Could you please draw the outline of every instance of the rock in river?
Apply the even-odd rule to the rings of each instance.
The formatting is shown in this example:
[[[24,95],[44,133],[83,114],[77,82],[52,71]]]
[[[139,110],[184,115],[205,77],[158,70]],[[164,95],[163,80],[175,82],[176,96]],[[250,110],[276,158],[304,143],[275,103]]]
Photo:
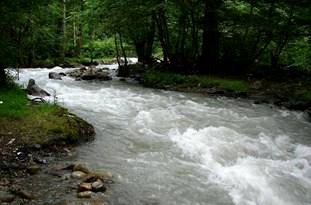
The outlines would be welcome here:
[[[79,184],[78,188],[78,192],[91,191],[92,189],[92,184],[90,183],[83,183]]]
[[[92,183],[92,190],[95,192],[105,192],[107,188],[105,186],[103,182],[103,181],[98,179],[98,180]]]
[[[68,72],[68,75],[71,77],[75,77],[73,78],[80,80],[78,79],[87,80],[98,80],[107,81],[112,79],[109,75],[109,71],[105,70],[106,69],[101,69],[92,67],[88,68],[83,67],[83,68],[78,69]]]
[[[78,194],[78,198],[91,198],[92,194],[92,192],[90,191],[87,191],[83,192],[79,192]]]
[[[75,164],[73,167],[73,171],[79,171],[83,172],[87,174],[88,173],[90,173],[89,169],[84,166],[81,164]]]
[[[73,177],[71,178],[75,178],[79,179],[83,178],[86,174],[86,173],[79,171],[75,171],[73,172],[72,172],[71,176]]]
[[[30,79],[28,83],[27,90],[27,94],[35,96],[50,96],[50,94],[46,91],[42,89],[36,84],[34,79]]]
[[[63,80],[62,79],[61,77],[63,77],[59,74],[55,72],[50,72],[49,75],[49,79],[59,80]]]

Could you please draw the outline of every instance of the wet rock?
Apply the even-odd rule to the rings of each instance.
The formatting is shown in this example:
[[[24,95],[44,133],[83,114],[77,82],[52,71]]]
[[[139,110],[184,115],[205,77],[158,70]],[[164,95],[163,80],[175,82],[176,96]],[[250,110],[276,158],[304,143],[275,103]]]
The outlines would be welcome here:
[[[36,84],[34,79],[30,79],[28,83],[27,90],[27,94],[34,96],[50,96],[50,94],[46,91],[42,89]]]
[[[50,72],[49,75],[49,79],[59,80],[63,80],[62,79],[61,77],[63,77],[59,74],[55,72]]]
[[[77,196],[79,197],[77,198],[91,198],[92,196],[92,192],[90,191],[86,191],[84,192],[79,192]]]
[[[71,174],[72,178],[82,179],[86,174],[86,173],[79,171],[75,171]]]
[[[105,192],[107,189],[104,184],[103,181],[98,179],[98,180],[92,183],[92,190],[95,192]]]
[[[96,175],[100,178],[103,179],[111,179],[113,176],[111,172],[102,170],[100,171],[96,171],[92,173]]]
[[[63,77],[68,75],[64,74],[66,73],[61,72],[58,74]]]
[[[92,184],[90,183],[83,183],[79,184],[78,188],[78,192],[91,191],[92,189]]]
[[[109,76],[109,72],[107,70],[103,69],[93,68],[95,67],[88,68],[82,67],[84,68],[77,69],[73,71],[67,73],[70,77],[74,77],[77,80],[81,80],[79,79],[86,80],[98,80],[107,81],[113,79]]]
[[[79,171],[83,172],[87,174],[88,173],[90,173],[89,169],[84,166],[81,164],[76,164],[74,165],[72,170],[75,171]]]
[[[27,170],[29,174],[30,173],[32,175],[34,175],[38,173],[41,169],[40,167],[36,165],[31,165],[33,166],[29,166]]]
[[[34,157],[33,161],[34,159],[34,163],[35,162],[39,164],[47,164],[47,160],[46,159],[42,159],[38,157]]]
[[[83,179],[83,182],[92,183],[98,180],[99,179],[101,179],[101,177],[93,173],[91,173],[87,174]]]
[[[15,200],[15,196],[8,192],[4,191],[0,191],[0,202],[3,203],[10,203],[14,201]]]

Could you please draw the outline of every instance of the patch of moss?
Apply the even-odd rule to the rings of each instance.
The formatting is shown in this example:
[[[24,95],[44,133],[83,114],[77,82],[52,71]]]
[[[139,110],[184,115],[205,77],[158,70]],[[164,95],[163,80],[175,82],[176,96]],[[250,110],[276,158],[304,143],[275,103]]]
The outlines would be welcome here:
[[[69,113],[67,110],[56,105],[44,104],[33,104],[27,101],[25,92],[16,86],[8,88],[1,88],[0,101],[4,102],[0,104],[0,134],[4,136],[9,136],[18,137],[25,145],[38,144],[45,145],[52,144],[73,143],[77,143],[81,141],[87,141],[89,137],[93,135],[94,133],[93,127],[76,116]]]

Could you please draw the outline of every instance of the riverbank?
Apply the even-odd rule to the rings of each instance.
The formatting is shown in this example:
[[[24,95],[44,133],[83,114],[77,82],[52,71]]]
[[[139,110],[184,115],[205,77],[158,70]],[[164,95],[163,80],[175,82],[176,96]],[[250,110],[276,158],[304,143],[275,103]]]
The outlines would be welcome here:
[[[263,104],[261,103],[272,104],[289,109],[296,110],[307,111],[310,115],[311,103],[311,76],[293,76],[280,74],[281,76],[277,79],[272,76],[262,77],[257,77],[252,75],[240,76],[203,75],[188,75],[171,72],[164,69],[152,68],[145,67],[136,63],[135,65],[130,65],[126,68],[122,66],[119,72],[119,77],[128,77],[137,79],[141,84],[147,87],[176,91],[200,93],[204,95],[215,96],[223,96],[237,98],[245,98],[253,100],[255,104]]]
[[[7,202],[14,201],[15,198],[20,198],[23,200],[34,200],[33,193],[29,190],[25,189],[18,181],[22,181],[31,176],[39,173],[56,160],[60,160],[69,155],[73,147],[79,144],[93,140],[95,133],[93,126],[61,107],[49,104],[35,103],[28,101],[25,91],[14,85],[3,88],[0,88],[0,202]],[[41,183],[32,181],[31,183]]]

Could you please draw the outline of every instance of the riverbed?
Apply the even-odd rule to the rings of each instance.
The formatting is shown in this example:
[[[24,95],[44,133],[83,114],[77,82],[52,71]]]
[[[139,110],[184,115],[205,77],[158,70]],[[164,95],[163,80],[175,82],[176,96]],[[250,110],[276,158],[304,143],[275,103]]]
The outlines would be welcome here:
[[[304,113],[286,110],[269,105],[258,105],[249,100],[220,97],[207,97],[202,95],[150,89],[133,82],[124,82],[117,79],[105,82],[87,81],[77,81],[65,76],[62,81],[47,79],[50,71],[63,72],[71,69],[53,68],[55,69],[22,69],[20,75],[20,83],[25,85],[31,77],[43,88],[53,93],[57,98],[58,103],[94,125],[96,132],[96,138],[94,142],[78,147],[72,160],[84,162],[93,169],[105,169],[113,172],[115,183],[109,196],[109,204],[136,205],[195,205],[306,205],[311,204],[311,125]],[[115,69],[116,65],[110,65],[109,69]]]

